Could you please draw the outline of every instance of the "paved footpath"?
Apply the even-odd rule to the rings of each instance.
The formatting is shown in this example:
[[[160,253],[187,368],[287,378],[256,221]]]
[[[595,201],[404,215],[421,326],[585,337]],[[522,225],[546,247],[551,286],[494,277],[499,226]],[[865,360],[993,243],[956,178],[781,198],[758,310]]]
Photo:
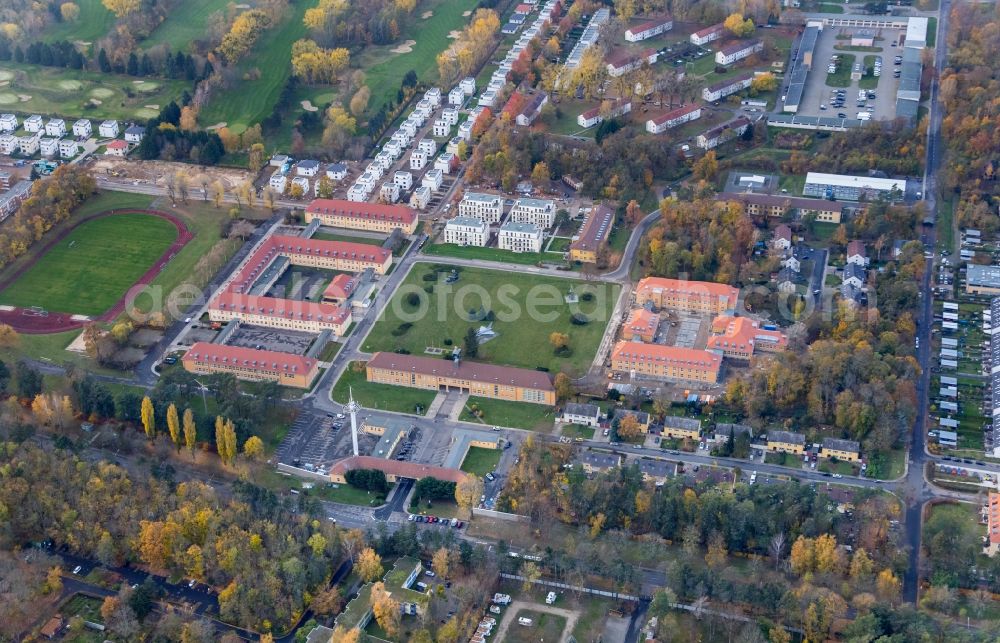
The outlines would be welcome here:
[[[579,612],[573,610],[517,600],[511,603],[508,607],[505,614],[498,627],[496,636],[492,639],[496,641],[504,641],[507,630],[517,613],[523,609],[533,611],[553,614],[566,618],[566,624],[560,638],[560,643],[568,643],[579,616]]]

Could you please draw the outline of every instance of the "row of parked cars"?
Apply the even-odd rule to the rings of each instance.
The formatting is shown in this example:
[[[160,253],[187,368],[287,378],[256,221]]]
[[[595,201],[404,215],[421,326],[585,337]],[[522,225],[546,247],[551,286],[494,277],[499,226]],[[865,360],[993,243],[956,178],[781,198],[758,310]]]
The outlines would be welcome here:
[[[435,524],[442,526],[450,526],[460,530],[464,526],[464,522],[457,519],[452,519],[442,518],[431,515],[426,516],[410,514],[408,517],[408,521],[413,522]]]

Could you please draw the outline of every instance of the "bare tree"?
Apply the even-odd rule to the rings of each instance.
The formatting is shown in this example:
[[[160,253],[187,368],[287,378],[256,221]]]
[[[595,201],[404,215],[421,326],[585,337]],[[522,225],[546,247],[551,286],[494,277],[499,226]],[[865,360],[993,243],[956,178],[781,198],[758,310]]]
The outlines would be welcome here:
[[[786,542],[786,535],[782,532],[777,532],[772,538],[769,544],[769,551],[774,561],[776,567],[781,563]]]

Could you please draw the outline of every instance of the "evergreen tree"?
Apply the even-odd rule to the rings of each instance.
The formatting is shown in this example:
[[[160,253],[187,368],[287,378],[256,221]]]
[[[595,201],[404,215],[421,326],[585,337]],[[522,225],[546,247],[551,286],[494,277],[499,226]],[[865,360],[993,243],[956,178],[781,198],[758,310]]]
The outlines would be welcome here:
[[[100,70],[104,73],[109,73],[111,70],[111,66],[105,49],[103,48],[99,51],[98,60],[98,65]]]
[[[131,76],[138,76],[139,72],[139,67],[138,58],[134,51],[129,56],[126,67],[126,73]]]

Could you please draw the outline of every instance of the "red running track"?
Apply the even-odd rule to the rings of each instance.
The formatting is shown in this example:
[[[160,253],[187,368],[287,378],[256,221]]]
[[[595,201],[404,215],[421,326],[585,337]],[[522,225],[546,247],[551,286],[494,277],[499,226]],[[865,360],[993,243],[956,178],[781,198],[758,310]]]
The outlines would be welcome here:
[[[90,221],[103,217],[130,214],[145,214],[160,217],[173,223],[179,233],[176,240],[129,289],[111,308],[97,318],[98,321],[111,321],[122,313],[133,292],[149,283],[162,271],[170,257],[180,251],[194,236],[180,218],[171,213],[155,210],[127,208],[101,212],[82,218],[72,226],[62,231],[54,237],[47,240],[41,248],[32,250],[32,258],[19,273],[14,274],[0,281],[0,292],[10,286],[20,275],[33,267],[38,260],[79,226]],[[86,323],[72,319],[73,313],[50,312],[45,316],[39,316],[24,308],[16,308],[9,311],[0,309],[0,323],[6,323],[22,334],[49,334],[69,331],[83,327]]]

